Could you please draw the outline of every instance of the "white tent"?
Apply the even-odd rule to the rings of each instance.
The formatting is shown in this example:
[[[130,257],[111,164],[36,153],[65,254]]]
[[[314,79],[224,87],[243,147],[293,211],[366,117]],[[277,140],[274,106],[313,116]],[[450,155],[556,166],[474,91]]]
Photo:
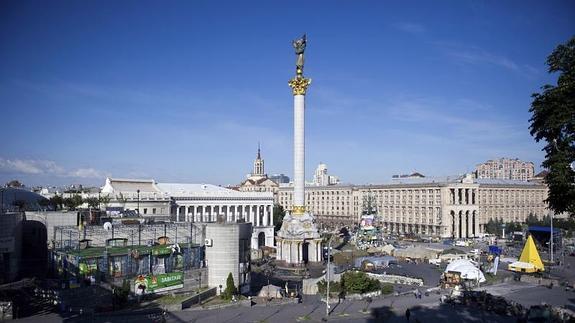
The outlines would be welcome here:
[[[258,297],[265,298],[283,298],[282,292],[283,290],[281,287],[270,284],[269,285],[262,287],[262,288],[258,294]]]
[[[446,267],[445,272],[459,272],[462,279],[466,279],[473,280],[481,282],[485,282],[486,280],[483,273],[470,261],[466,259],[458,259],[460,260],[455,260],[448,264],[447,269]]]
[[[514,269],[514,271],[521,272],[532,272],[536,271],[535,265],[534,265],[531,263],[524,262],[520,261],[516,261],[508,265],[508,267]]]

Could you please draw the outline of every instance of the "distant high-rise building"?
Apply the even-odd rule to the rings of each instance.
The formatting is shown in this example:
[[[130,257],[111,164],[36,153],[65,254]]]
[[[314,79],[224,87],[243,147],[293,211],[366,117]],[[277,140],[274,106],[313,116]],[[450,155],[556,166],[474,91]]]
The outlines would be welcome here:
[[[283,174],[275,174],[268,177],[270,178],[270,179],[279,184],[286,184],[290,182],[290,178],[287,176]]]
[[[526,181],[531,180],[534,176],[534,163],[522,161],[518,159],[501,158],[497,160],[488,160],[487,162],[477,165],[476,172],[478,178],[501,179],[517,180]]]
[[[330,175],[328,175],[327,166],[326,164],[322,163],[320,163],[316,169],[313,181],[313,184],[317,186],[322,186],[335,185],[339,183],[340,182],[338,177]]]

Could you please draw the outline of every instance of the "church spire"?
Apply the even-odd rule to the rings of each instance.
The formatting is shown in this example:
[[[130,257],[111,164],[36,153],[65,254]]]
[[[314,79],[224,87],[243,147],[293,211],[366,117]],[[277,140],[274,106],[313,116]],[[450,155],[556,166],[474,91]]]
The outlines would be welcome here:
[[[257,156],[254,162],[253,172],[252,175],[257,176],[263,176],[265,175],[264,166],[264,161],[261,157],[260,143],[258,141],[258,147]]]

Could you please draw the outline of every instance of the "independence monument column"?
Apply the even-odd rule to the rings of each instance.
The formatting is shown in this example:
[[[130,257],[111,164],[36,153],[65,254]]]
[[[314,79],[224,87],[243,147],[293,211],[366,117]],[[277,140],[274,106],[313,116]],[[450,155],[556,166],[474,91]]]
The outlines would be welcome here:
[[[312,80],[303,77],[304,61],[304,53],[306,46],[306,35],[292,42],[296,56],[296,76],[288,82],[294,97],[294,157],[293,206],[292,210],[287,211],[277,237],[277,259],[291,265],[302,265],[307,262],[321,262],[321,239],[313,215],[306,211],[305,204],[305,101],[306,90]]]
[[[293,41],[293,45],[297,56],[296,65],[296,76],[288,82],[292,90],[294,97],[294,180],[293,207],[292,214],[302,215],[305,211],[305,197],[304,193],[305,185],[305,124],[305,96],[308,85],[311,83],[311,79],[307,79],[303,76],[304,58],[304,53],[306,45],[306,37],[305,35],[300,39]]]

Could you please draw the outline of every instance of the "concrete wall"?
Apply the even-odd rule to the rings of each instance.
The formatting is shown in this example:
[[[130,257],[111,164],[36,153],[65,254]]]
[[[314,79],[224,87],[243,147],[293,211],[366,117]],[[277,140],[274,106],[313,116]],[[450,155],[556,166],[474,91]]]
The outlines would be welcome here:
[[[217,224],[206,224],[206,239],[211,239],[212,245],[210,246],[206,245],[206,264],[208,268],[208,285],[211,287],[218,287],[218,294],[220,293],[219,286],[221,284],[224,291],[226,284],[226,280],[229,274],[232,273],[236,287],[249,282],[249,273],[247,270],[249,264],[250,254],[250,243],[252,231],[251,223],[231,223]]]
[[[32,221],[37,221],[42,223],[46,226],[48,243],[49,243],[56,239],[55,234],[55,227],[60,226],[77,226],[77,211],[42,211],[30,212],[29,210],[26,214],[26,219]]]
[[[21,256],[22,238],[22,227],[24,216],[20,213],[5,213],[0,215],[0,284],[13,281],[16,279],[18,274]]]

